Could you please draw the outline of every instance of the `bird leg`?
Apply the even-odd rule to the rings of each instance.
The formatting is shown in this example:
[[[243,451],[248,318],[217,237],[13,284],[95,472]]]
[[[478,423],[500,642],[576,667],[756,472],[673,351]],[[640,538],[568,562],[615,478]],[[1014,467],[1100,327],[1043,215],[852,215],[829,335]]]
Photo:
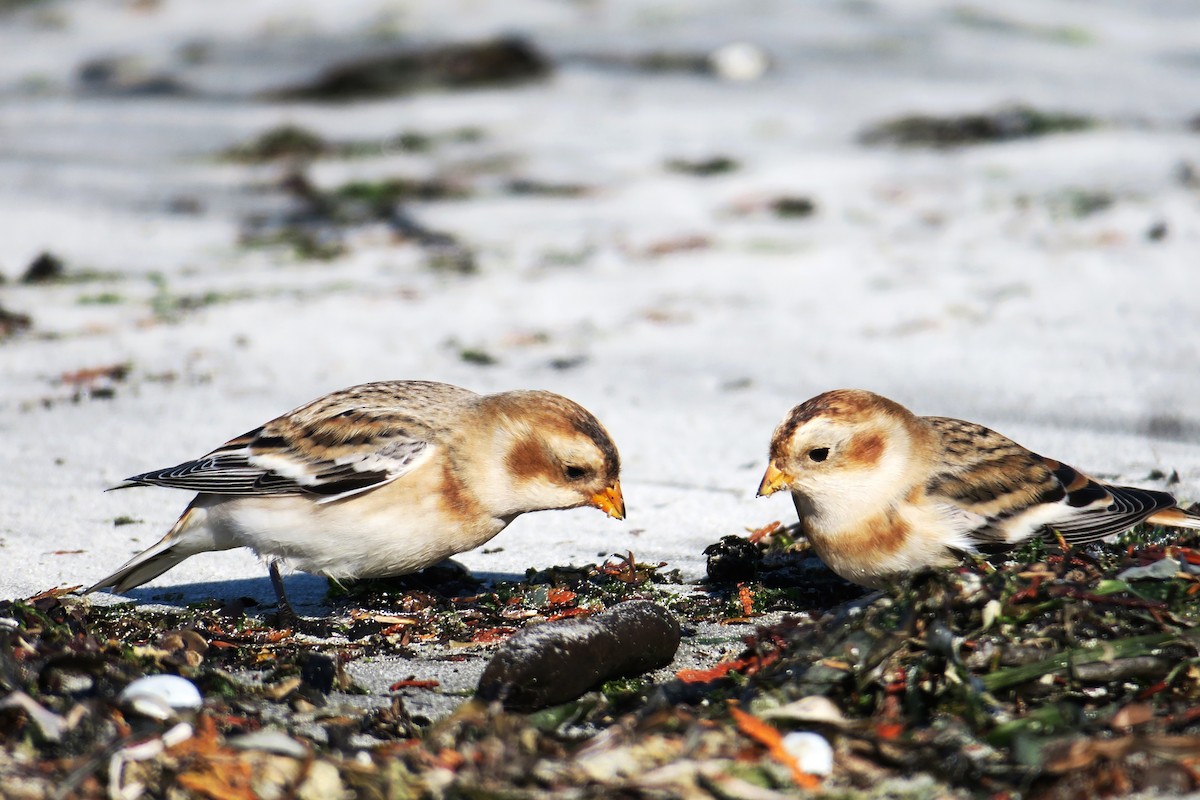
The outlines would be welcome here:
[[[271,560],[269,567],[269,573],[272,585],[277,596],[277,624],[281,627],[294,628],[299,620],[287,598],[279,568],[279,560]]]

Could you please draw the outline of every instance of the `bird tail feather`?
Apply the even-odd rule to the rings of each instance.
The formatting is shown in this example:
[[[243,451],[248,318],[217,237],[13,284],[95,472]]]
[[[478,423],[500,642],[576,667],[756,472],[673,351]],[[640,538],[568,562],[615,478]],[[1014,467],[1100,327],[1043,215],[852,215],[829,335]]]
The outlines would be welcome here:
[[[1146,518],[1146,522],[1158,525],[1196,529],[1200,529],[1200,514],[1175,507],[1157,512]]]
[[[154,545],[135,556],[114,572],[86,589],[84,595],[103,589],[110,589],[119,594],[152,580],[196,553],[223,548],[215,545],[211,536],[195,529],[205,525],[208,515],[207,510],[192,504],[186,509],[167,534]]]

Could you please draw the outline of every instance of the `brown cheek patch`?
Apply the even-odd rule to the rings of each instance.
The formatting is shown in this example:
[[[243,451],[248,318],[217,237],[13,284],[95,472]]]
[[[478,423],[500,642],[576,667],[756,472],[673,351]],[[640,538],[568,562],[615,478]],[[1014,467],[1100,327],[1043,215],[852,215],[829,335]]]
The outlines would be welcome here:
[[[531,438],[527,438],[511,449],[506,457],[506,465],[509,471],[514,477],[528,479],[547,471],[546,457],[540,445]]]
[[[854,437],[851,441],[845,456],[846,460],[855,466],[864,467],[871,467],[878,463],[884,452],[886,446],[882,435],[873,434],[861,434]]]

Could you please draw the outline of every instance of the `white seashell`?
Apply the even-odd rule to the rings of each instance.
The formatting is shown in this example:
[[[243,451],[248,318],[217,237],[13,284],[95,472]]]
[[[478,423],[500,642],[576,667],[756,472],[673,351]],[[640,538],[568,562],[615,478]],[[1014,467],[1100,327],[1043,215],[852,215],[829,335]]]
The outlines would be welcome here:
[[[260,750],[283,756],[299,759],[307,758],[310,753],[309,748],[299,741],[293,738],[282,731],[274,729],[260,729],[260,730],[245,734],[229,739],[228,743],[231,747],[248,750]]]
[[[785,750],[795,759],[801,771],[813,775],[824,776],[833,773],[834,763],[834,750],[826,739],[817,733],[805,731],[794,731],[783,736],[782,743]]]
[[[826,697],[818,695],[805,697],[779,707],[768,709],[759,714],[763,719],[782,719],[813,723],[822,723],[837,726],[841,726],[846,723],[846,719],[838,707]]]
[[[758,80],[766,73],[770,65],[770,60],[766,53],[757,45],[745,42],[734,42],[718,48],[709,55],[708,60],[714,72],[723,80],[742,82]]]
[[[179,711],[189,711],[199,709],[203,703],[202,695],[192,682],[179,676],[164,674],[143,677],[132,682],[124,688],[118,697],[119,702],[128,706],[142,715],[161,720],[169,719]]]

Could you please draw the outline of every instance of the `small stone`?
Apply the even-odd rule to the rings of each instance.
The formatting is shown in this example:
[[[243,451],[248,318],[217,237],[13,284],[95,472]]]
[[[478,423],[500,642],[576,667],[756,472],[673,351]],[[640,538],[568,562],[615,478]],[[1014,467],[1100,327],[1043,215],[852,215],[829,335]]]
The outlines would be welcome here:
[[[339,800],[348,796],[336,766],[326,761],[315,761],[309,769],[306,779],[297,789],[296,796],[299,800]]]
[[[2,339],[28,329],[32,326],[32,319],[29,315],[17,312],[10,311],[0,306],[0,339]]]
[[[303,661],[301,668],[301,677],[304,683],[323,695],[332,691],[337,675],[337,665],[335,660],[327,655],[320,653],[310,653]]]

